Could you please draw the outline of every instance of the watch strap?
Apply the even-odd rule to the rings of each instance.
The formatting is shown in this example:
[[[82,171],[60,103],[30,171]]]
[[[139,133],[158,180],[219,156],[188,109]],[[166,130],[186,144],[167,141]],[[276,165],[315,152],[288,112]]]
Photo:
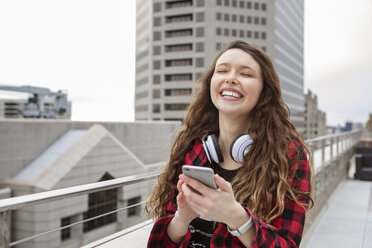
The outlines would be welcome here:
[[[235,230],[231,230],[227,225],[227,228],[231,235],[236,236],[236,237],[240,236],[251,228],[253,224],[252,217],[250,216],[249,220],[243,224],[237,229]]]

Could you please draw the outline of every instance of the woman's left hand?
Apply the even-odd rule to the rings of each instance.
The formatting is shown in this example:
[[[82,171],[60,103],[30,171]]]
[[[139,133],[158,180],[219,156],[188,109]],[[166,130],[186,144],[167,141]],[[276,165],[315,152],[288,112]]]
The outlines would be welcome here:
[[[213,189],[188,176],[182,174],[178,177],[182,182],[181,186],[185,197],[190,207],[203,218],[227,224],[231,219],[232,213],[236,213],[243,208],[235,199],[231,184],[218,175],[215,175],[215,181],[219,188],[217,189]],[[187,185],[189,185],[201,193],[201,195],[190,189]]]

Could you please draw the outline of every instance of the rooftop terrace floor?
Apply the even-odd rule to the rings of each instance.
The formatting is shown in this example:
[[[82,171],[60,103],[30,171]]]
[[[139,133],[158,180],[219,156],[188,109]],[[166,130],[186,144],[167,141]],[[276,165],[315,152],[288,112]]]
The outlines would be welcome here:
[[[361,181],[349,179],[342,182],[331,197],[322,216],[320,216],[319,221],[315,222],[313,231],[310,235],[308,241],[304,247],[309,248],[317,247],[324,248],[331,248],[335,247],[340,248],[344,247],[363,248],[372,248],[372,182]]]

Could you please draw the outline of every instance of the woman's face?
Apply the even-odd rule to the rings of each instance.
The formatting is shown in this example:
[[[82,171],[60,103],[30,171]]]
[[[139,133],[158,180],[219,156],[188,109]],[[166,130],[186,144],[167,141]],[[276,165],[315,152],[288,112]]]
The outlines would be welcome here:
[[[255,61],[251,55],[240,49],[235,48],[228,50],[219,57],[216,63],[214,73],[211,79],[211,85],[210,92],[212,101],[215,107],[219,110],[220,114],[227,114],[230,116],[243,117],[248,115],[257,103],[263,88],[263,82],[261,74],[261,70],[259,64]]]

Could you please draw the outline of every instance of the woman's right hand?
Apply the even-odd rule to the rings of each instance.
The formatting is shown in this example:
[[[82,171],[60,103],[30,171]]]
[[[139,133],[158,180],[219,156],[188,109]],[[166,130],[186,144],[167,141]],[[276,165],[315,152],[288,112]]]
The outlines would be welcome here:
[[[178,208],[175,214],[175,217],[179,220],[185,223],[189,224],[192,220],[198,216],[198,214],[193,210],[191,208],[188,204],[186,200],[182,190],[182,185],[185,183],[181,180],[179,180],[177,184],[177,188],[179,192],[178,196],[177,197],[177,202]]]

